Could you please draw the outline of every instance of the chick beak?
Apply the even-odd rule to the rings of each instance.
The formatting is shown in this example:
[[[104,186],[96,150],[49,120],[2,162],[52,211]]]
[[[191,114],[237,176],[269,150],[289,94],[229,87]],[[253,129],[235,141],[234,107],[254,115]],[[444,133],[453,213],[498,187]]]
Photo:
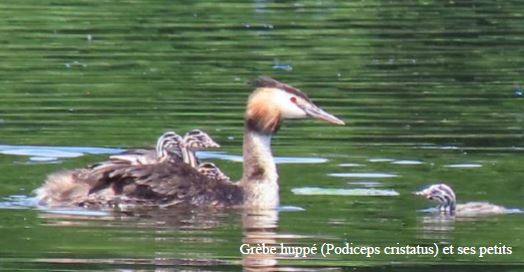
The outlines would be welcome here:
[[[220,148],[220,145],[214,141],[212,141],[209,145],[210,148]]]
[[[430,194],[427,190],[424,190],[420,191],[414,192],[415,195],[422,196],[426,198],[430,199]]]
[[[312,103],[304,103],[303,105],[299,105],[300,108],[305,111],[308,116],[326,121],[327,122],[338,125],[345,125],[344,121],[341,120],[333,115],[326,112]]]

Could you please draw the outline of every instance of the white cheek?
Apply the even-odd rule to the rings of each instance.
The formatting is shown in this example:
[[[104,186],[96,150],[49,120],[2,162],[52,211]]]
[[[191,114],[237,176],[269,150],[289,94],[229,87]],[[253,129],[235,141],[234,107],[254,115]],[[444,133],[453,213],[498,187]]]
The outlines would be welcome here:
[[[273,100],[275,104],[279,109],[281,113],[283,118],[287,118],[291,119],[296,118],[303,118],[307,117],[306,113],[294,103],[290,101],[293,96],[287,93],[282,91],[279,91],[274,94]]]
[[[288,103],[292,105],[283,109],[282,110],[282,116],[285,118],[306,118],[307,116],[304,111],[303,111],[294,104],[292,103]]]

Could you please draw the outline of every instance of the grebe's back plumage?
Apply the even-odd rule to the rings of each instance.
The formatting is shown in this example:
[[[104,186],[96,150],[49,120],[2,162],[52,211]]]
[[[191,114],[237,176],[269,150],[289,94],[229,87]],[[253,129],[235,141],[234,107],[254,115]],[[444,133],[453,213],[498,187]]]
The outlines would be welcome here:
[[[116,167],[104,175],[101,183],[106,184],[106,188],[100,188],[96,191],[89,193],[95,195],[107,195],[106,190],[125,196],[125,204],[129,204],[135,202],[141,205],[167,206],[176,205],[181,203],[195,205],[232,206],[241,204],[243,196],[241,188],[235,184],[228,181],[213,180],[203,175],[196,169],[185,163],[181,163],[177,161],[166,161],[162,163],[140,166],[136,165],[131,167]]]
[[[460,216],[479,216],[495,214],[502,214],[511,212],[513,211],[504,207],[486,202],[470,202],[462,204],[457,204],[455,194],[451,187],[445,184],[434,184],[423,190],[415,193],[428,199],[436,201],[438,204],[437,208],[441,213],[446,214]]]
[[[270,146],[271,136],[276,133],[283,119],[295,119],[312,117],[343,126],[343,121],[317,107],[305,94],[295,88],[267,77],[261,77],[252,82],[256,90],[249,96],[245,117],[245,129],[243,149],[243,176],[239,182],[233,183],[226,180],[214,180],[200,173],[188,164],[170,160],[156,164],[140,165],[116,165],[103,171],[94,172],[87,169],[60,172],[50,175],[44,185],[37,190],[37,195],[42,205],[63,206],[75,205],[80,206],[92,206],[92,202],[100,206],[112,206],[121,203],[143,205],[168,206],[182,204],[224,206],[235,206],[240,205],[258,208],[276,208],[279,204],[278,177]],[[95,189],[93,184],[103,184]]]

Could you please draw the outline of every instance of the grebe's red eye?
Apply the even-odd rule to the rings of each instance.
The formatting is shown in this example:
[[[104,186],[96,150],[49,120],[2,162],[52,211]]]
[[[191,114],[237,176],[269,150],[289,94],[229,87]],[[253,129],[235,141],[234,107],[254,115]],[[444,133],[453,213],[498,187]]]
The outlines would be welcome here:
[[[291,102],[296,104],[297,102],[297,98],[295,97],[291,97],[290,100]]]

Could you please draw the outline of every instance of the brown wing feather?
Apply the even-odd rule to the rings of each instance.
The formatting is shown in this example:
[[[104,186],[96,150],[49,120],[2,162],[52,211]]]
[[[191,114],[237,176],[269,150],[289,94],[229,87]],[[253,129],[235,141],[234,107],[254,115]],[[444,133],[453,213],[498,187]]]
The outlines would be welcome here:
[[[243,199],[242,189],[236,184],[225,181],[212,180],[203,175],[193,168],[185,163],[173,161],[164,162],[164,163],[149,165],[139,165],[135,166],[122,164],[93,170],[87,175],[82,178],[89,184],[93,184],[89,193],[92,196],[103,193],[107,194],[106,190],[111,189],[116,196],[121,196],[127,202],[146,202],[156,205],[173,205],[179,203],[185,203],[199,205],[229,206],[241,204]]]

